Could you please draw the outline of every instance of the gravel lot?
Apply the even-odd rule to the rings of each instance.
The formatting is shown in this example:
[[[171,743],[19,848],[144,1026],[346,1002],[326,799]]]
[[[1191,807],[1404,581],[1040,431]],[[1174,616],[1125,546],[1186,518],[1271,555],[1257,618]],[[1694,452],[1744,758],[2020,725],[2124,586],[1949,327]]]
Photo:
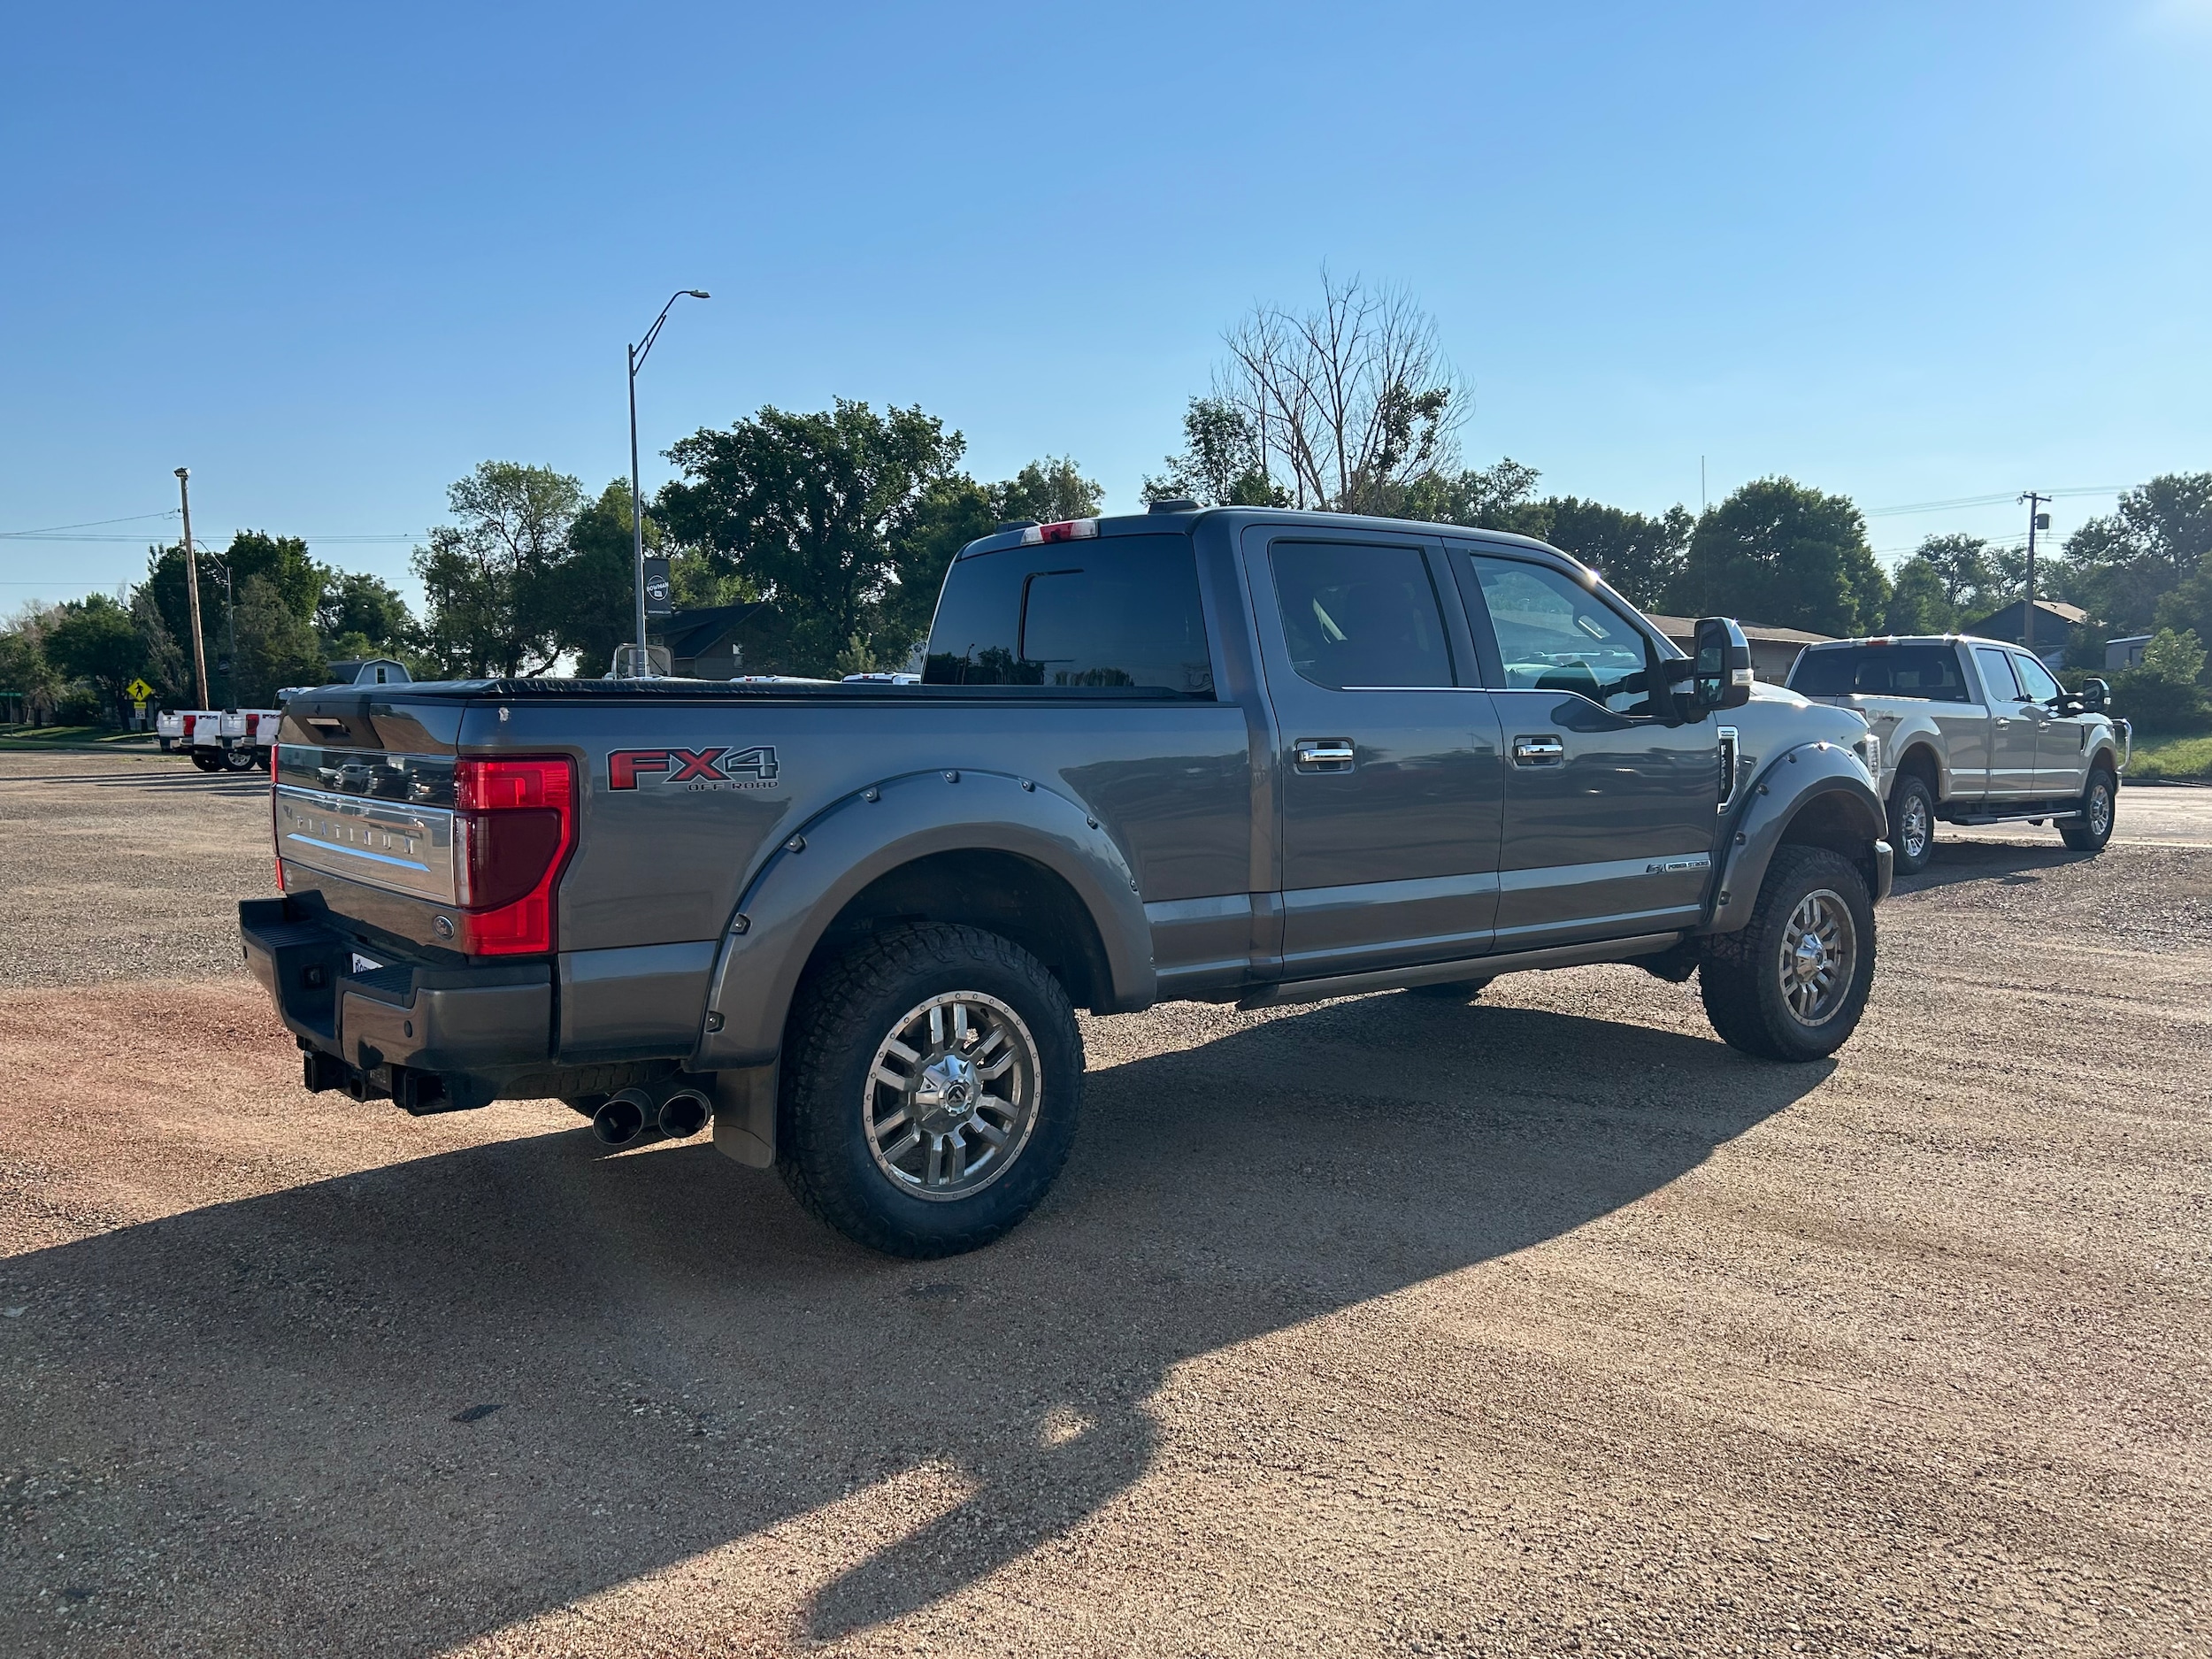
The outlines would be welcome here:
[[[689,1143],[609,1155],[556,1102],[424,1119],[298,1090],[296,1056],[234,957],[230,902],[268,888],[265,784],[205,778],[173,761],[0,756],[0,1652],[27,1654],[1949,1654],[2212,1655],[2212,790],[2124,794],[2121,846],[2083,860],[2032,829],[1957,835],[1882,914],[1882,965],[1866,1027],[1834,1064],[1786,1070],[1746,1061],[1711,1039],[1694,994],[1620,967],[1516,977],[1464,1009],[1393,995],[1253,1015],[1184,1006],[1085,1025],[1092,1071],[1084,1131],[1056,1196],[1006,1244],[946,1263],[870,1258],[804,1222],[773,1179]]]

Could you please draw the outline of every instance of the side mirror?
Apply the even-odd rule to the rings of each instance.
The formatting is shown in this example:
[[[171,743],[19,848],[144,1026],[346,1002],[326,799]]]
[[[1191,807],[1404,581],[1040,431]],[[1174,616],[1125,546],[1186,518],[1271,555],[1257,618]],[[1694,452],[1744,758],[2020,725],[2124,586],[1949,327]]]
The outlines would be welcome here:
[[[2091,677],[2084,680],[2078,696],[2084,710],[2093,712],[2103,712],[2108,705],[2110,692],[2108,683],[2101,678]]]
[[[1727,710],[1742,706],[1749,701],[1754,680],[1749,646],[1742,630],[1732,618],[1704,618],[1696,622],[1690,703],[1699,711]]]

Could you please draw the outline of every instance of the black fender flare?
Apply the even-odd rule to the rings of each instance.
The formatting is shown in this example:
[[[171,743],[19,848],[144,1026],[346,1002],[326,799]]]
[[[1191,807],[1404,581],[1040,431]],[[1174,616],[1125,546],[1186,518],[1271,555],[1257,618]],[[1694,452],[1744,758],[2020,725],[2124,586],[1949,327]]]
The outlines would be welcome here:
[[[1065,880],[1091,918],[1105,956],[1112,1011],[1133,1011],[1156,1001],[1157,983],[1149,932],[1133,872],[1121,850],[1087,809],[1041,784],[1003,772],[961,769],[921,771],[881,780],[835,801],[789,833],[749,882],[723,933],[694,1063],[705,1069],[759,1065],[776,1059],[799,977],[823,935],[853,897],[890,871],[933,853],[998,850],[1025,857]]]
[[[1777,756],[1745,790],[1741,800],[1724,819],[1716,876],[1701,934],[1737,932],[1749,923],[1769,864],[1790,828],[1816,802],[1841,810],[1855,836],[1862,836],[1871,849],[1872,867],[1868,871],[1870,892],[1878,902],[1888,895],[1892,859],[1886,808],[1858,756],[1837,743],[1823,741],[1795,746]]]

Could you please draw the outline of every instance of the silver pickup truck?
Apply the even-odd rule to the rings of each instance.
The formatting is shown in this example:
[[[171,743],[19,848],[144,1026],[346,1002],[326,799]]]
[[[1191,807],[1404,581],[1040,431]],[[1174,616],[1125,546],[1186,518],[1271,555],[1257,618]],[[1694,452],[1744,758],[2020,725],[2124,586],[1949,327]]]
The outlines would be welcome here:
[[[1111,1015],[1181,998],[1253,1007],[1402,988],[1467,999],[1503,972],[1624,961],[1679,983],[1694,973],[1717,1032],[1749,1054],[1802,1062],[1845,1042],[1866,1004],[1891,860],[1862,716],[1754,682],[1742,632],[1724,618],[1701,621],[1691,658],[1574,559],[1525,539],[1364,518],[1165,503],[1147,515],[1010,526],[963,549],[941,588],[919,685],[538,680],[314,689],[288,703],[272,799],[282,897],[241,906],[244,952],[303,1051],[305,1085],[440,1111],[507,1097],[567,1099],[608,1142],[703,1131],[741,1161],[775,1166],[813,1213],[874,1248],[921,1256],[975,1248],[1012,1227],[1044,1194],[1070,1150],[1082,1087],[1079,1006]]]
[[[1878,771],[1898,872],[1917,873],[1932,858],[1937,821],[1970,825],[2012,821],[2055,822],[2069,848],[2100,852],[2114,833],[2119,782],[2131,752],[2130,726],[2106,713],[2107,688],[2101,680],[2086,680],[2081,695],[2067,694],[2043,664],[2017,646],[1966,635],[1852,639],[1809,647],[1799,657],[1786,683],[1807,697],[1847,708],[1864,716],[1879,741]]]

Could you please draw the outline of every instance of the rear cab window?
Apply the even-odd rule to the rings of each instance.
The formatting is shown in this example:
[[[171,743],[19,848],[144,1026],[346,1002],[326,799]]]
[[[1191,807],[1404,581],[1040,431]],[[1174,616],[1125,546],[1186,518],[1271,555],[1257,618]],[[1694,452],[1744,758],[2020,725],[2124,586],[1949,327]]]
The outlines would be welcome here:
[[[1789,687],[1811,697],[1857,695],[1961,703],[1973,701],[1954,646],[1927,644],[1891,646],[1874,645],[1808,649],[1801,653],[1786,682]]]
[[[964,557],[954,563],[942,592],[926,650],[923,684],[1032,687],[1051,691],[1125,687],[1210,700],[1214,680],[1191,539],[1184,534],[1140,534],[1014,547]]]

